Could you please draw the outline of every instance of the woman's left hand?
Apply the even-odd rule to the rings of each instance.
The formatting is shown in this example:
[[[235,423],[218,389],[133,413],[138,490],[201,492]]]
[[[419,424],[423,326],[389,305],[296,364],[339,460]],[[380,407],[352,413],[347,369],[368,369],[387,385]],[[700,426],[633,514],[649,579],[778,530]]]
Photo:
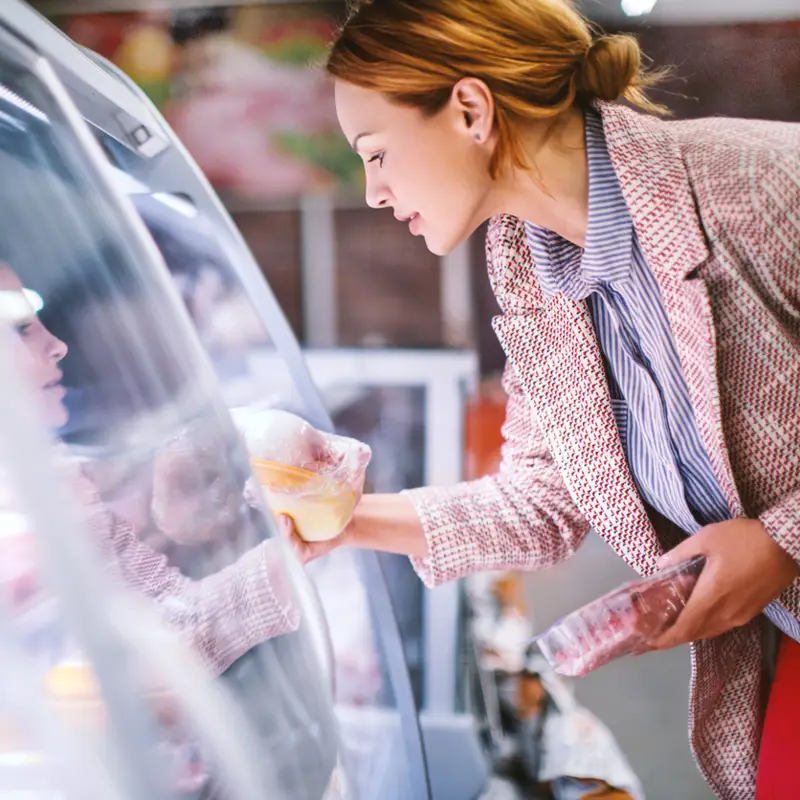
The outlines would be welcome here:
[[[698,555],[705,555],[706,562],[688,602],[674,625],[655,641],[652,649],[668,649],[684,643],[711,638],[749,622],[794,581],[800,572],[798,565],[770,536],[758,520],[740,518],[707,526],[672,550],[658,562],[659,569],[676,565]]]

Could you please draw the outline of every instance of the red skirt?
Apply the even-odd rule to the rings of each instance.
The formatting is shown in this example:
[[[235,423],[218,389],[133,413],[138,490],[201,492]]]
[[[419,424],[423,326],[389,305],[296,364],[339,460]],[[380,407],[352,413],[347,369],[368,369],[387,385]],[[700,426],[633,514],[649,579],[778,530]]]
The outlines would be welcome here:
[[[800,644],[784,635],[781,639],[774,681],[770,692],[759,759],[756,794],[756,800],[786,800],[800,795],[800,771],[796,764],[800,751]]]

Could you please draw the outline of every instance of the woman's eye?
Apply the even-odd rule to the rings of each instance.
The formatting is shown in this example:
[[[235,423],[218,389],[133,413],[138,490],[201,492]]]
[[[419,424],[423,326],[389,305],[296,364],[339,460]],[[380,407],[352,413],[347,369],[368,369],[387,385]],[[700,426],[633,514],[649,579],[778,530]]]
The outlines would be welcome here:
[[[23,323],[16,326],[16,331],[19,336],[23,338],[29,334],[32,328],[32,323]]]
[[[385,154],[384,152],[380,152],[371,157],[368,161],[368,163],[372,163],[378,161],[381,168],[384,162]]]

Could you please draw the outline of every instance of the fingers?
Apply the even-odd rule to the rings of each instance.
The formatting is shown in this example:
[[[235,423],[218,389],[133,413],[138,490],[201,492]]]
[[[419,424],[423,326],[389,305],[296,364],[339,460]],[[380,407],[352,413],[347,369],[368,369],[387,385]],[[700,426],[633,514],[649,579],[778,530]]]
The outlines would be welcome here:
[[[661,570],[676,566],[689,560],[695,556],[700,555],[707,555],[704,551],[702,539],[690,537],[671,550],[660,558],[657,563],[657,569]]]
[[[307,563],[313,560],[324,556],[345,544],[345,538],[342,533],[337,538],[316,542],[306,541],[299,534],[292,518],[285,515],[278,515],[277,522],[280,535],[289,542],[296,553],[303,563]]]
[[[673,625],[653,643],[653,649],[663,650],[700,639],[710,638],[718,632],[720,620],[714,620],[714,612],[718,597],[713,567],[707,566],[700,576],[687,604]]]
[[[300,559],[304,563],[310,560],[309,548],[306,542],[297,533],[294,521],[291,517],[281,514],[276,518],[279,535],[290,544],[295,553]]]
[[[296,535],[295,527],[292,518],[286,515],[277,515],[277,522],[279,533],[288,540],[292,540]]]

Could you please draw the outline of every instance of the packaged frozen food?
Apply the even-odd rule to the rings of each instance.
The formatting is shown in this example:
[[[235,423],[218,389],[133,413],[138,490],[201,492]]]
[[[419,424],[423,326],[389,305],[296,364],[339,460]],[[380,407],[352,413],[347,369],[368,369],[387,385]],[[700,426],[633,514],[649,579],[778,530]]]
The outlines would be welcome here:
[[[621,657],[646,652],[657,637],[674,624],[689,599],[705,562],[701,555],[684,563],[657,573],[650,577],[626,584],[566,616],[534,640],[555,671],[563,675],[574,677],[582,676]]]
[[[199,743],[187,727],[179,703],[168,692],[150,687],[143,695],[143,699],[159,723],[160,738],[157,748],[164,758],[164,765],[168,771],[169,782],[176,797],[197,793],[209,782],[209,776]],[[48,694],[61,714],[79,731],[97,733],[108,723],[104,699],[93,670],[89,663],[77,658],[62,662],[50,669],[45,677],[45,684]]]
[[[294,521],[298,534],[307,541],[323,541],[334,538],[342,532],[350,520],[363,492],[366,470],[371,457],[371,448],[353,439],[321,432],[302,419],[285,411],[267,408],[234,410],[232,417],[248,448],[256,481],[273,513],[291,517]]]

